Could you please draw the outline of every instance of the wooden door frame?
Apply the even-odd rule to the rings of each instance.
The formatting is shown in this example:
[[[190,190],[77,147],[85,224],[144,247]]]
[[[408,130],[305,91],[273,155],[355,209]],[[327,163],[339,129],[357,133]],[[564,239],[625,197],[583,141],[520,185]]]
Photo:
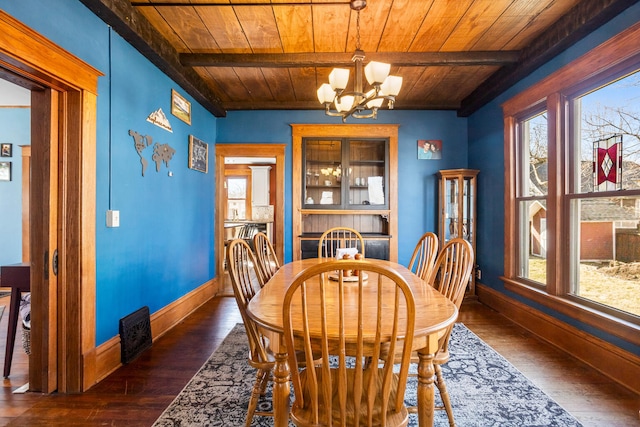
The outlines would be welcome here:
[[[30,204],[31,212],[31,260],[32,322],[38,327],[32,329],[29,371],[29,391],[45,392],[74,393],[86,390],[96,382],[95,355],[95,276],[96,116],[98,78],[102,73],[0,10],[0,77],[32,90],[32,142],[33,167],[38,160],[48,162],[52,170],[32,172]],[[53,273],[52,250],[58,248],[58,277]]]
[[[284,241],[285,181],[285,158],[286,144],[230,144],[216,144],[215,151],[216,188],[215,207],[215,221],[216,275],[219,286],[218,291],[222,290],[224,277],[223,276],[224,269],[223,265],[224,257],[224,213],[225,209],[224,204],[225,197],[221,196],[224,192],[225,168],[224,157],[275,157],[275,177],[276,181],[275,190],[274,223],[275,248],[276,254],[281,263],[284,261]]]

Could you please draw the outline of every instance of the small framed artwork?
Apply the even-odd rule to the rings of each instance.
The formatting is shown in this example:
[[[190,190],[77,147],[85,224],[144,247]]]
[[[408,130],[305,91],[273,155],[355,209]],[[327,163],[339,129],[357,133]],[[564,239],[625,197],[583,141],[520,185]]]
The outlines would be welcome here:
[[[0,162],[0,181],[11,181],[11,162]]]
[[[177,92],[172,89],[171,102],[171,113],[178,118],[191,126],[191,103]]]
[[[189,139],[189,168],[205,173],[208,173],[208,144],[190,134]]]
[[[442,140],[417,140],[418,159],[442,159]]]
[[[10,143],[4,143],[0,144],[0,157],[12,157],[12,144]]]

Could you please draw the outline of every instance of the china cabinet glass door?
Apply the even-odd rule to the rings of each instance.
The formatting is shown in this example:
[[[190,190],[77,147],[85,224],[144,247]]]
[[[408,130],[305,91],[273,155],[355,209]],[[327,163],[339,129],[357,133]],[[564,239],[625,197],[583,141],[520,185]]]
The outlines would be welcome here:
[[[302,206],[307,209],[387,209],[389,204],[388,200],[388,141],[384,139],[367,140],[363,139],[319,139],[305,138],[303,145],[303,156],[304,160]]]
[[[351,209],[366,207],[378,208],[387,205],[386,194],[387,178],[386,164],[387,152],[386,148],[388,145],[386,140],[351,140],[349,143],[349,167],[348,172],[349,176],[348,201]]]
[[[307,208],[314,207],[334,207],[342,205],[342,140],[320,140],[306,139],[304,145],[304,188],[302,204]]]
[[[441,247],[449,240],[460,237],[471,243],[474,253],[476,248],[476,200],[477,191],[476,184],[477,170],[460,169],[442,170],[438,172],[440,184],[439,234]],[[475,294],[475,268],[473,269],[468,290],[470,294]]]

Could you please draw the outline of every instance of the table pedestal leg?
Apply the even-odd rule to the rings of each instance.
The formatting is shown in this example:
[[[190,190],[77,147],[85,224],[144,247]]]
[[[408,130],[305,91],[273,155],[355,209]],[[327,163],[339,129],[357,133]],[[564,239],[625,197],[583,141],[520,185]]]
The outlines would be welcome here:
[[[289,367],[287,361],[287,354],[278,352],[275,354],[274,379],[273,398],[274,420],[274,427],[288,427],[289,415],[290,377]]]
[[[435,372],[433,364],[434,354],[425,354],[419,352],[418,379],[417,401],[418,413],[418,421],[420,427],[433,427],[434,415],[435,395],[434,390]]]

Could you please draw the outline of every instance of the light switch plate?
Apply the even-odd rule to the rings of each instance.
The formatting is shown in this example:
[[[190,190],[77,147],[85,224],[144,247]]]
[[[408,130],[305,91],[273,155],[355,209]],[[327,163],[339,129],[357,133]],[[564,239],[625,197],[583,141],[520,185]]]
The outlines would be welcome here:
[[[106,223],[107,227],[119,227],[120,218],[119,211],[115,210],[108,210],[107,212],[106,219]]]

